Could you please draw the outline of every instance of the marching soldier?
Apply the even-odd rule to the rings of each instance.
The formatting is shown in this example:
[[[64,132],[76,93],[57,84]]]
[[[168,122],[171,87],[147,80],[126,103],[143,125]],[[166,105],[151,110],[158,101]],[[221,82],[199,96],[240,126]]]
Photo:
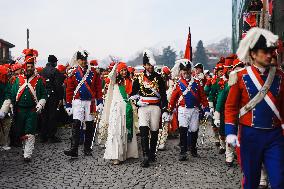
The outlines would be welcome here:
[[[284,128],[283,124],[284,114],[284,73],[274,66],[271,66],[272,54],[276,47],[278,37],[269,31],[258,28],[253,28],[247,34],[240,44],[237,53],[240,60],[251,65],[236,72],[227,99],[225,109],[225,123],[226,139],[229,144],[235,146],[239,146],[239,156],[241,160],[241,165],[243,173],[243,179],[242,183],[244,189],[251,189],[258,188],[261,172],[262,163],[267,171],[269,180],[272,188],[284,188]]]
[[[22,52],[25,54],[25,75],[18,75],[18,76],[12,86],[9,96],[8,103],[4,103],[4,107],[1,107],[5,109],[4,113],[6,113],[10,106],[9,102],[11,102],[14,107],[15,113],[15,127],[17,131],[17,136],[20,137],[23,142],[24,160],[26,162],[30,162],[34,147],[35,139],[35,135],[37,124],[37,119],[38,115],[44,108],[46,101],[46,92],[44,84],[42,78],[38,75],[35,74],[35,67],[36,57],[38,56],[38,52],[33,49],[26,49]]]
[[[187,148],[188,144],[187,143],[188,133],[191,137],[191,150],[190,150],[193,157],[198,157],[196,144],[197,145],[199,122],[199,108],[201,105],[204,110],[206,117],[210,116],[208,102],[203,88],[191,75],[191,62],[187,59],[182,59],[177,61],[176,62],[174,68],[172,69],[173,73],[178,74],[180,77],[177,83],[176,87],[173,91],[170,101],[169,106],[169,110],[171,113],[178,103],[178,115],[180,135],[180,146],[181,150],[179,160],[182,161],[187,161]]]
[[[143,167],[149,167],[149,161],[153,162],[156,161],[156,149],[158,137],[161,115],[164,119],[168,119],[167,108],[167,104],[168,104],[166,92],[166,87],[161,75],[154,71],[154,66],[157,64],[151,51],[145,50],[143,53],[143,64],[145,71],[134,80],[133,85],[131,96],[131,99],[136,101],[136,104],[139,108],[138,107],[139,126],[141,138],[141,142],[143,153],[143,161],[141,165]],[[150,149],[149,146],[149,130],[151,134],[150,143]]]
[[[220,132],[224,133],[222,136],[226,135],[225,134],[225,114],[224,113],[226,100],[228,95],[231,83],[232,77],[225,83],[224,84],[223,89],[218,96],[217,101],[216,108],[214,114],[214,124],[218,127],[220,128]],[[227,143],[223,144],[221,143],[220,150],[222,149],[221,147],[224,146],[226,157],[226,165],[230,167],[233,165],[234,155],[234,148],[230,145]],[[232,66],[232,71],[233,69],[231,76],[232,75],[238,70],[244,67],[244,64],[240,61],[237,58],[235,61],[234,59]]]
[[[225,58],[221,57],[219,62],[216,65],[214,70],[215,74],[214,77],[210,80],[208,80],[206,84],[204,89],[206,94],[208,98],[210,110],[211,114],[213,114],[216,106],[217,101],[217,97],[220,90],[220,87],[219,82],[221,81],[223,74],[224,65],[225,61]],[[217,126],[213,124],[212,127],[214,135],[214,141],[216,146],[219,147],[220,147],[219,130]]]
[[[86,128],[85,138],[84,145],[84,156],[92,156],[92,151],[91,147],[95,129],[94,124],[94,118],[93,114],[97,111],[97,112],[101,112],[103,108],[102,92],[102,88],[101,79],[96,70],[89,65],[87,61],[88,55],[87,51],[77,51],[73,57],[73,61],[76,67],[68,78],[67,80],[66,93],[66,110],[69,116],[73,114],[72,136],[71,139],[71,146],[70,150],[64,151],[64,154],[73,158],[78,158],[78,149],[80,138],[80,128],[84,121],[85,122]]]

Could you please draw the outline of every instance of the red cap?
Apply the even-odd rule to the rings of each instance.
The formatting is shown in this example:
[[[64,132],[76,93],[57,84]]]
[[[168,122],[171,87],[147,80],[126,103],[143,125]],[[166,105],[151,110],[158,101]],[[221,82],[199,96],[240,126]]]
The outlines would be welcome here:
[[[38,51],[33,49],[24,49],[22,53],[25,55],[25,59],[24,62],[27,63],[35,63],[36,61],[36,57],[38,57]]]
[[[90,63],[91,66],[98,66],[98,64],[97,60],[91,60]]]
[[[127,67],[126,63],[122,62],[119,62],[117,66],[117,72],[119,72],[123,69],[127,69]]]
[[[108,69],[112,70],[113,66],[114,68],[115,62],[111,62],[109,66],[108,65]]]
[[[66,70],[66,66],[62,65],[58,65],[57,68],[59,72],[65,72]]]
[[[0,82],[2,83],[6,83],[7,81],[8,68],[3,65],[0,65]]]
[[[237,67],[239,65],[244,65],[244,63],[238,59],[235,59],[233,62],[233,68]]]
[[[128,66],[127,70],[128,68],[128,72],[133,73],[135,72],[135,68],[134,68],[130,66]]]
[[[11,66],[11,71],[14,72],[20,69],[22,69],[22,64],[18,63],[16,63]]]
[[[171,73],[171,69],[170,71],[169,67],[165,66],[162,67],[162,72],[167,75],[170,75]]]
[[[42,72],[43,68],[44,67],[37,67],[36,69],[38,73]]]

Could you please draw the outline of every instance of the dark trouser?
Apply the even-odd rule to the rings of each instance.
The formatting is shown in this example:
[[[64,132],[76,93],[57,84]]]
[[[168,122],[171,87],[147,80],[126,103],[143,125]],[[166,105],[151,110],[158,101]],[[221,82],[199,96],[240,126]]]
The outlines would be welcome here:
[[[93,150],[91,148],[93,140],[94,134],[95,129],[94,124],[92,121],[87,121],[86,124],[86,129],[84,145],[84,151],[89,151]],[[71,146],[72,149],[77,150],[79,145],[80,137],[80,132],[81,124],[82,124],[80,120],[74,120],[74,122],[72,128]]]
[[[47,101],[42,115],[43,115],[42,123],[41,128],[41,138],[43,139],[54,138],[57,131],[57,119],[58,111],[57,111],[59,100],[53,96],[50,96]]]
[[[263,163],[267,171],[270,184],[272,189],[284,189],[284,142],[283,129],[279,128],[269,130],[265,129],[259,129],[246,126],[241,126],[239,129],[240,149],[241,165],[243,173],[243,179],[242,183],[244,189],[257,189],[260,181],[261,169]]]

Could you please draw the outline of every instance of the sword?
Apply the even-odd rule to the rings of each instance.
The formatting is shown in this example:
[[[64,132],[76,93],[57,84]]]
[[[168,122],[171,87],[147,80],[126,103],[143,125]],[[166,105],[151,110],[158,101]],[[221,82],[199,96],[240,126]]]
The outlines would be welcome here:
[[[91,147],[92,150],[93,148],[93,147],[96,135],[98,125],[101,119],[101,114],[97,112],[96,112],[94,124],[95,130],[93,136]]]
[[[203,125],[202,130],[201,144],[204,145],[204,142],[206,130],[206,126],[208,121],[208,117],[206,117],[206,118],[202,120],[202,127]]]
[[[156,147],[156,153],[158,150],[159,145],[160,147],[161,142],[164,129],[165,125],[166,127],[167,120],[166,122],[163,118],[162,121],[162,125],[161,132],[159,133],[162,133],[158,135],[159,141],[158,139],[158,143]],[[160,136],[162,137],[159,137]]]

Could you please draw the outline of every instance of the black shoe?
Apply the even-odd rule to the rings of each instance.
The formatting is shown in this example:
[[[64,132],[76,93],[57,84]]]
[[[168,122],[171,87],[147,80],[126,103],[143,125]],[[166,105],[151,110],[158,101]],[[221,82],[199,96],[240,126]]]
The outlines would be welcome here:
[[[53,137],[49,139],[49,142],[52,143],[60,143],[63,141],[59,138],[57,137]]]
[[[226,162],[227,167],[233,167],[233,162]]]
[[[155,162],[156,160],[156,155],[150,154],[149,159],[150,162]]]
[[[193,149],[191,149],[191,153],[192,157],[198,157],[197,148]]]
[[[26,163],[30,163],[31,162],[31,158],[24,158],[24,162]]]
[[[267,189],[269,187],[266,185],[259,185],[258,189]]]
[[[187,154],[180,154],[179,159],[179,161],[187,161],[188,159]]]
[[[142,167],[144,168],[149,167],[150,163],[149,165],[149,157],[150,153],[149,144],[149,127],[145,126],[140,126],[140,131],[141,139],[141,143],[143,154],[143,160],[141,164],[141,168]]]
[[[150,145],[150,149],[149,160],[151,162],[155,162],[156,160],[156,153],[157,147],[158,137],[159,131],[153,131],[149,132],[151,133]]]
[[[141,167],[146,168],[150,166],[149,162],[149,158],[146,156],[142,158],[144,159],[143,160],[141,164]]]
[[[219,154],[225,154],[226,150],[222,148],[219,149]]]
[[[73,158],[78,158],[78,152],[77,152],[73,150],[66,150],[68,151],[64,151],[64,153],[65,155],[70,157]]]

